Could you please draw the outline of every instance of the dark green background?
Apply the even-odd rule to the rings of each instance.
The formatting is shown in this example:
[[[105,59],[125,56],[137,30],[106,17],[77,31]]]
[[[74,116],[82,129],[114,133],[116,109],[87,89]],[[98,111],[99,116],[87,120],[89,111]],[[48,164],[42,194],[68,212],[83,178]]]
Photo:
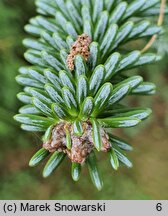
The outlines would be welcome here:
[[[107,154],[99,154],[99,165],[104,181],[104,189],[99,193],[92,185],[86,168],[83,169],[81,179],[77,184],[73,182],[70,175],[70,164],[67,158],[53,175],[47,179],[43,179],[41,175],[43,164],[36,168],[28,168],[28,162],[33,153],[40,148],[41,144],[40,138],[38,135],[22,131],[12,117],[21,105],[15,96],[21,89],[19,85],[15,82],[15,77],[19,66],[26,64],[23,58],[24,49],[21,42],[26,34],[23,28],[29,18],[35,15],[35,8],[32,0],[1,0],[0,3],[0,199],[168,199],[168,115],[168,55],[157,65],[144,67],[137,71],[140,74],[147,80],[157,83],[158,89],[156,96],[133,98],[128,100],[132,105],[148,106],[153,109],[153,116],[138,127],[134,129],[120,130],[115,130],[115,133],[120,135],[128,140],[134,147],[134,152],[130,153],[129,155],[134,165],[133,169],[121,168],[116,172],[111,168]],[[160,46],[160,51],[164,51],[168,50],[168,43]],[[168,32],[164,39],[168,38]]]

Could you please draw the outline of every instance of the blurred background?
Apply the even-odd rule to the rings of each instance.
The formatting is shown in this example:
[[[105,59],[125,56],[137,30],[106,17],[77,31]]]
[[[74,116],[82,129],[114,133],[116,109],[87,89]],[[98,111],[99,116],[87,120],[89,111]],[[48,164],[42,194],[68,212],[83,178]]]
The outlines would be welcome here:
[[[133,169],[121,168],[116,172],[112,169],[108,158],[106,154],[102,154],[98,156],[100,170],[102,174],[104,182],[104,189],[99,193],[93,186],[91,182],[86,168],[83,169],[80,181],[77,183],[72,182],[70,171],[70,164],[67,158],[52,176],[47,179],[43,179],[41,174],[44,164],[34,168],[28,168],[28,162],[32,155],[40,148],[41,144],[40,138],[37,134],[29,133],[22,131],[13,119],[13,116],[21,105],[15,96],[22,88],[15,82],[15,77],[18,73],[18,68],[26,63],[23,58],[24,49],[21,42],[26,35],[22,27],[27,23],[29,18],[35,15],[35,8],[33,0],[0,0],[0,85],[0,199],[98,199],[168,199],[168,54],[168,32],[161,38],[161,42],[154,43],[159,52],[163,54],[164,58],[158,65],[148,66],[139,69],[138,73],[142,75],[144,79],[153,82],[157,83],[157,95],[150,97],[146,97],[142,96],[129,99],[129,103],[138,106],[144,106],[153,108],[153,115],[147,120],[139,126],[134,129],[120,130],[114,130],[133,145],[134,149],[129,155],[134,165]]]

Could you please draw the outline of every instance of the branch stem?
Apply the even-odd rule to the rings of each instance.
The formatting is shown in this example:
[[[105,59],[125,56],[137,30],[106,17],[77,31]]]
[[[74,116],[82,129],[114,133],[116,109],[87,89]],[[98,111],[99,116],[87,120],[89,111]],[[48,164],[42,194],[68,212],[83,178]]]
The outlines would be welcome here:
[[[163,24],[164,18],[164,9],[166,4],[166,0],[161,0],[160,12],[158,20],[157,25],[160,26]],[[156,34],[152,36],[152,37],[146,45],[141,51],[141,53],[144,53],[145,52],[152,46],[156,39],[158,35]]]

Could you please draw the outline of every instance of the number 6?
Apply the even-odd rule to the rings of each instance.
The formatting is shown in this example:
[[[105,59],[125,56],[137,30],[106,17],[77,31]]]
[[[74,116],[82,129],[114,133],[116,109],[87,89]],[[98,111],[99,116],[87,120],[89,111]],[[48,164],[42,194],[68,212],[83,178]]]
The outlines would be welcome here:
[[[157,203],[156,207],[157,211],[162,211],[162,204],[161,203]]]

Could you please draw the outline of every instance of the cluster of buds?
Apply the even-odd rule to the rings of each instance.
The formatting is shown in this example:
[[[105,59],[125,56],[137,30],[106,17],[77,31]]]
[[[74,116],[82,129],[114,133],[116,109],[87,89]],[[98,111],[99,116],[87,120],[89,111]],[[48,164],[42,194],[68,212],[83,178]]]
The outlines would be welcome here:
[[[92,126],[90,122],[84,122],[82,123],[83,133],[80,137],[74,134],[73,125],[69,123],[64,123],[62,122],[57,125],[53,128],[50,140],[44,143],[43,147],[49,151],[52,152],[56,151],[63,152],[68,155],[68,156],[72,162],[80,163],[80,164],[84,163],[87,157],[94,148],[94,144],[92,136]],[[102,139],[102,147],[101,151],[107,152],[110,148],[109,138],[104,129],[102,128],[101,127],[100,132]],[[66,130],[68,130],[70,134],[70,137],[72,145],[70,149],[68,147],[67,149],[66,140]]]

